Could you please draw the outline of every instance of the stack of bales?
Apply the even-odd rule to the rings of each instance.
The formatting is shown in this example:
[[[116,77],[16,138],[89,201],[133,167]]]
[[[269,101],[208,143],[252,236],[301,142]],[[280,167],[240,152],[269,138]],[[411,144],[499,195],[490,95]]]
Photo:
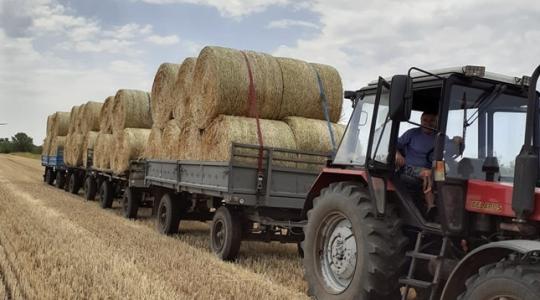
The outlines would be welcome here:
[[[152,123],[152,117],[150,107],[150,97],[148,93],[143,91],[122,89],[118,91],[114,97],[109,97],[101,108],[100,115],[99,133],[96,134],[96,138],[94,150],[94,168],[101,170],[111,171],[117,174],[122,174],[128,169],[130,160],[135,160],[143,157],[143,152],[149,136]]]
[[[66,141],[64,156],[64,158],[66,165],[72,167],[87,166],[87,150],[93,149],[98,133],[100,126],[100,113],[103,103],[91,101],[81,105],[73,107],[70,114],[70,124]]]
[[[343,127],[335,123],[340,119],[342,104],[342,89],[340,76],[336,70],[329,66],[309,63],[295,59],[274,57],[268,54],[217,47],[205,47],[197,58],[187,58],[180,66],[169,64],[161,65],[155,77],[152,92],[153,110],[155,121],[144,155],[149,158],[195,160],[226,161],[230,159],[231,142],[259,145],[255,115],[259,115],[263,142],[265,146],[304,151],[326,153],[333,150],[323,108],[319,86],[319,77],[326,95],[329,116],[337,144],[343,133]],[[250,70],[252,76],[256,102],[250,101],[249,93],[250,83]],[[172,80],[176,69],[176,80]]]
[[[42,155],[47,156],[53,156],[57,155],[57,151],[65,147],[66,140],[66,136],[68,132],[70,119],[70,113],[66,112],[57,112],[47,117],[47,134],[45,139],[43,145]]]

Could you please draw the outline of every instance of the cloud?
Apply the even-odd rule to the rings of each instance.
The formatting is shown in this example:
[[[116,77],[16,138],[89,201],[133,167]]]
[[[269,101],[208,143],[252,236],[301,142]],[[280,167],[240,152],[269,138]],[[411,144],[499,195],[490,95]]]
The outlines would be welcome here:
[[[285,29],[296,26],[299,27],[304,27],[316,29],[320,29],[318,28],[320,27],[313,23],[305,21],[297,20],[286,19],[283,19],[279,20],[271,21],[266,27],[266,28],[273,29]]]
[[[145,40],[153,44],[166,46],[178,44],[180,40],[179,40],[178,36],[174,35],[163,36],[155,35],[150,35],[152,36],[148,36]]]
[[[202,5],[216,8],[222,16],[236,18],[255,13],[261,12],[273,5],[286,5],[291,3],[293,1],[287,0],[252,0],[248,1],[236,0],[137,0],[151,4],[176,4],[180,3]]]

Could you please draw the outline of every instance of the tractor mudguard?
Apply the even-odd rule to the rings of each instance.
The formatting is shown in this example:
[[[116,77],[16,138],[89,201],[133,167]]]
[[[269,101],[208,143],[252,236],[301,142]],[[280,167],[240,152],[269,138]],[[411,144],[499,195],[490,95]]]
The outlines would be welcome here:
[[[458,296],[465,291],[465,283],[467,279],[477,272],[480,267],[497,262],[512,253],[516,253],[525,254],[531,252],[540,251],[540,241],[526,240],[509,240],[507,241],[502,241],[489,243],[475,249],[465,256],[454,269],[445,285],[441,296],[441,300],[452,300],[457,299]]]

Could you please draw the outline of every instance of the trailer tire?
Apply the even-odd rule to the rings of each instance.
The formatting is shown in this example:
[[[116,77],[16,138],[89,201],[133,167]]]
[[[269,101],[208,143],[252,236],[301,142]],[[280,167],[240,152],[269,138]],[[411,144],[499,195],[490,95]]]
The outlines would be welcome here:
[[[95,199],[97,192],[97,184],[95,178],[92,176],[87,176],[84,183],[84,191],[85,199],[91,201],[95,200]]]
[[[45,180],[47,184],[52,185],[53,185],[55,178],[54,171],[50,168],[48,168],[46,172]]]
[[[104,180],[101,185],[100,188],[99,192],[100,198],[100,204],[101,208],[105,209],[110,207],[111,209],[114,198],[114,187],[113,183],[107,180]]]
[[[130,187],[127,187],[124,192],[122,204],[123,212],[124,217],[130,219],[136,219],[137,217],[138,210],[142,200],[142,190]]]
[[[227,206],[220,206],[214,214],[210,235],[211,247],[214,253],[222,260],[229,261],[236,259],[241,244],[242,230],[239,215]]]
[[[510,261],[504,261],[488,265],[480,268],[478,273],[470,277],[466,282],[466,291],[457,298],[460,300],[470,300],[477,299],[481,300],[488,299],[511,299],[532,300],[537,299],[540,294],[540,265],[536,265],[521,263],[521,264]]]
[[[60,171],[57,171],[56,173],[55,186],[60,189],[63,189],[66,182],[66,178],[64,173]]]
[[[305,276],[308,286],[308,294],[318,299],[361,299],[365,300],[386,299],[400,299],[399,277],[403,271],[406,262],[405,249],[407,241],[401,229],[402,220],[398,217],[396,208],[390,203],[387,204],[387,215],[376,219],[368,190],[357,182],[336,182],[323,189],[318,197],[313,200],[313,208],[307,212],[308,223],[305,229],[305,238],[303,243],[304,255],[303,261]]]
[[[156,223],[158,231],[163,234],[170,235],[178,233],[181,214],[181,209],[179,200],[177,199],[169,193],[166,193],[161,197],[157,211]]]
[[[69,178],[68,188],[70,193],[74,194],[78,194],[81,187],[80,177],[79,177],[77,173],[72,173]]]

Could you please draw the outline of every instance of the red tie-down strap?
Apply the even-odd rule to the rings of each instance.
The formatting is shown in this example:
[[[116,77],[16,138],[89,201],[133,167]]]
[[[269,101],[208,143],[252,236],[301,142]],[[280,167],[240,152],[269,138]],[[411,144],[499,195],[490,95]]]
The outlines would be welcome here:
[[[251,66],[248,57],[244,51],[241,51],[245,59],[247,66],[249,78],[248,103],[248,116],[256,119],[257,133],[258,141],[259,145],[258,164],[259,185],[262,185],[262,174],[263,152],[263,146],[264,148],[262,132],[260,125],[259,113],[257,105],[256,93],[255,88]]]

